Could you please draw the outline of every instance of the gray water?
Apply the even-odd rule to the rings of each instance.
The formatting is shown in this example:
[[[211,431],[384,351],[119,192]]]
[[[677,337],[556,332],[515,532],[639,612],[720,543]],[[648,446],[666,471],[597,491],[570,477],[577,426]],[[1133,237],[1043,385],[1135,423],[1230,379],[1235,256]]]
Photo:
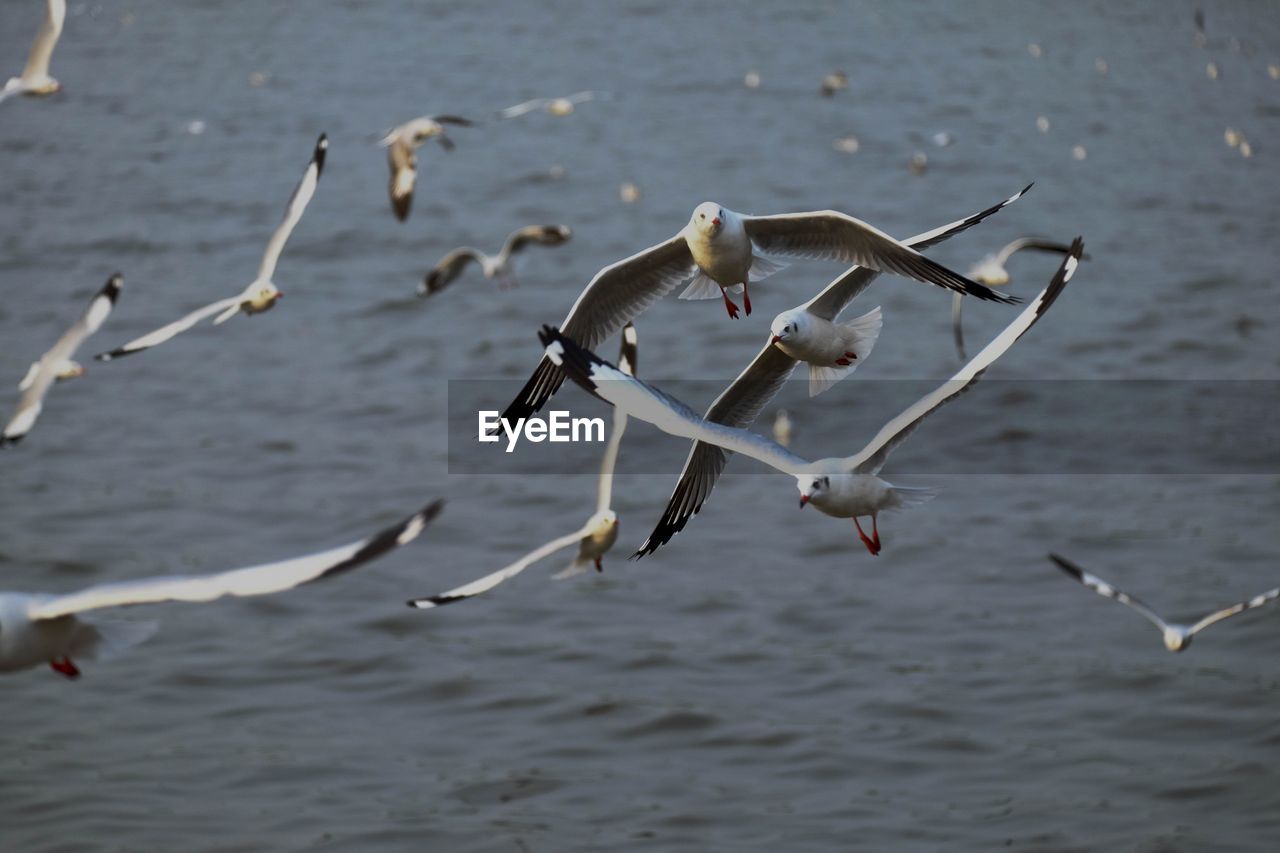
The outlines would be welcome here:
[[[199,572],[269,561],[356,539],[440,495],[447,511],[418,541],[363,571],[285,596],[123,613],[162,621],[160,634],[126,658],[87,665],[75,684],[42,669],[6,677],[0,696],[0,848],[13,851],[454,850],[1273,850],[1280,841],[1280,613],[1264,610],[1212,628],[1184,655],[1168,654],[1143,619],[1068,582],[1044,558],[1058,550],[1174,615],[1193,615],[1275,585],[1280,479],[1274,473],[1167,475],[969,473],[922,478],[943,492],[927,506],[882,519],[883,555],[871,558],[848,523],[796,510],[793,484],[737,459],[706,510],[667,548],[639,563],[624,561],[659,516],[684,451],[680,443],[634,421],[621,451],[629,470],[616,488],[623,534],[602,575],[551,583],[558,557],[478,600],[426,613],[401,603],[486,573],[581,523],[594,506],[594,473],[516,477],[449,470],[445,427],[448,380],[506,379],[512,394],[538,359],[537,325],[558,321],[597,268],[670,236],[704,198],[754,213],[838,207],[903,237],[970,213],[1037,181],[1018,205],[934,253],[959,269],[1020,234],[1086,238],[1090,257],[1052,313],[990,373],[1000,379],[1280,379],[1280,308],[1274,283],[1280,107],[1280,15],[1266,2],[1206,7],[1210,46],[1193,46],[1192,4],[530,3],[526,4],[145,2],[73,4],[52,66],[65,91],[0,106],[0,376],[10,389],[116,268],[127,280],[117,311],[81,355],[109,348],[244,286],[320,131],[332,139],[327,171],[275,275],[286,297],[272,313],[190,333],[53,390],[36,430],[0,463],[0,569],[5,589],[58,591],[161,572]],[[850,454],[892,410],[864,412],[858,379],[939,378],[954,368],[946,293],[885,276],[858,303],[885,307],[886,330],[869,362],[810,411],[793,388],[798,451]],[[839,270],[806,262],[755,288],[756,314],[733,324],[716,303],[663,302],[641,319],[641,371],[654,380],[730,380],[758,348],[772,314],[805,300]],[[614,93],[560,120],[544,114],[454,131],[457,150],[423,149],[412,219],[392,219],[379,134],[389,125],[432,111],[479,117],[526,98],[590,88]],[[576,231],[565,247],[528,252],[520,289],[501,293],[474,273],[426,304],[411,295],[424,270],[455,244],[495,248],[512,228],[561,221]],[[989,414],[984,442],[1034,441],[1042,409],[979,388],[955,406]],[[920,429],[884,473],[911,483],[959,452],[943,414]],[[42,3],[0,4],[3,74],[20,70]],[[998,305],[967,307],[969,340],[983,342],[1013,315]],[[1017,258],[1014,290],[1028,296],[1053,273],[1051,258]],[[1142,427],[1099,409],[1088,427],[1098,443]],[[851,90],[823,100],[817,84],[834,67],[850,72]],[[1242,130],[1255,150],[1248,160],[1222,141],[1225,127]],[[914,149],[930,155],[923,176],[905,169]],[[618,201],[623,180],[642,188],[639,204]],[[853,133],[860,151],[836,152],[832,140]],[[839,400],[860,416],[856,430],[839,417]]]

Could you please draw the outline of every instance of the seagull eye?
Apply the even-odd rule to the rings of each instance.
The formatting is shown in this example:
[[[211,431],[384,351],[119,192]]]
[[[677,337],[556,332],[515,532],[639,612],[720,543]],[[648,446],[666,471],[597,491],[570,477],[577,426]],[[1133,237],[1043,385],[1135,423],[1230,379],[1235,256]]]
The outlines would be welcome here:
[[[706,219],[705,214],[699,214],[699,218],[702,219]]]
[[[718,211],[718,216],[722,218],[723,218],[724,214],[722,209]]]

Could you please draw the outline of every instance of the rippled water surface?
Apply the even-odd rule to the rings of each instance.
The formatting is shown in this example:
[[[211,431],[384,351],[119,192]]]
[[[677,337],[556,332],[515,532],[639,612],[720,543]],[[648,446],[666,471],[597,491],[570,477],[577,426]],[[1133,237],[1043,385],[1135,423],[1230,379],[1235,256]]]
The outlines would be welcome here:
[[[109,348],[245,286],[319,132],[332,139],[324,178],[275,275],[286,297],[272,313],[199,330],[55,388],[31,437],[0,459],[0,568],[5,589],[58,591],[161,572],[198,572],[276,559],[358,538],[440,494],[450,503],[421,540],[363,571],[286,596],[123,614],[162,621],[160,634],[127,658],[88,664],[74,685],[43,669],[7,676],[0,687],[0,848],[17,851],[324,850],[1274,850],[1280,842],[1280,610],[1262,611],[1210,629],[1185,655],[1169,655],[1144,620],[1067,582],[1044,558],[1061,551],[1173,615],[1192,615],[1276,585],[1280,480],[1274,473],[1138,476],[1080,462],[1080,473],[946,473],[969,443],[1035,449],[1055,391],[968,394],[963,441],[940,415],[919,430],[885,475],[943,489],[930,505],[881,520],[885,552],[872,559],[849,524],[796,508],[792,483],[737,459],[706,509],[669,547],[638,563],[624,560],[658,518],[685,449],[633,420],[616,489],[623,534],[603,573],[553,584],[558,557],[470,604],[418,613],[401,603],[480,575],[581,524],[594,505],[594,460],[577,473],[503,478],[500,453],[488,472],[449,473],[448,380],[499,379],[511,395],[538,359],[537,325],[558,321],[597,268],[670,236],[704,198],[756,213],[839,207],[900,236],[935,227],[1037,183],[1014,208],[934,252],[960,270],[1019,234],[1086,238],[1091,256],[1052,313],[990,373],[1003,380],[1280,379],[1280,310],[1275,281],[1280,103],[1280,15],[1266,2],[1206,7],[1209,45],[1195,46],[1191,4],[523,3],[73,2],[52,66],[64,92],[0,105],[0,381],[10,389],[116,268],[127,280],[117,311],[81,355]],[[946,293],[885,276],[858,303],[884,306],[885,331],[867,365],[809,409],[801,387],[787,389],[800,453],[850,454],[892,410],[859,396],[858,379],[939,378],[955,367]],[[755,289],[756,314],[734,324],[715,303],[662,302],[640,320],[641,371],[654,380],[730,380],[758,348],[772,314],[805,300],[839,270],[800,262]],[[403,225],[390,215],[381,131],[431,111],[482,118],[524,98],[590,89],[613,93],[559,119],[542,113],[453,131],[456,151],[423,148],[413,216]],[[416,281],[448,249],[464,243],[494,249],[512,228],[561,221],[576,232],[565,247],[529,251],[518,290],[500,291],[473,272],[427,303],[412,298]],[[42,3],[0,2],[3,74],[20,70]],[[1099,449],[1144,427],[1077,392],[1081,422]],[[969,340],[983,342],[1013,315],[998,305],[967,306]],[[1017,257],[1014,291],[1028,295],[1053,272],[1051,258]],[[1274,427],[1239,435],[1208,411],[1224,442],[1275,443]],[[817,84],[833,68],[849,72],[851,89],[824,100]],[[1223,142],[1228,126],[1251,140],[1250,159]],[[564,395],[575,410],[604,413],[579,393]],[[905,168],[915,149],[929,155],[924,175]],[[638,204],[618,200],[622,181],[641,187]],[[854,133],[856,155],[832,147]]]

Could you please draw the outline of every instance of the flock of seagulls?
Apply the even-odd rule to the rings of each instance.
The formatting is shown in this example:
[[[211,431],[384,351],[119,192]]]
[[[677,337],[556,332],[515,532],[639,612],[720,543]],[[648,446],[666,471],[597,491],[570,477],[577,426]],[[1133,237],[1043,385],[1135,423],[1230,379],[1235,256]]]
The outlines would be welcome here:
[[[649,555],[671,542],[703,508],[733,453],[744,455],[793,479],[801,506],[851,522],[863,547],[874,557],[885,547],[877,527],[881,513],[915,506],[936,496],[935,489],[897,485],[880,476],[890,456],[926,419],[973,388],[989,368],[1050,311],[1086,257],[1082,237],[1067,243],[1028,237],[1015,240],[960,274],[928,258],[923,251],[977,225],[1021,198],[1031,185],[993,206],[903,241],[843,211],[825,210],[749,216],[712,201],[700,203],[673,237],[600,269],[577,295],[560,325],[541,327],[542,357],[527,383],[501,414],[510,424],[539,412],[567,378],[615,409],[601,465],[594,511],[582,526],[534,549],[514,562],[463,586],[407,601],[413,608],[428,609],[480,596],[563,549],[577,549],[559,579],[602,567],[620,534],[612,483],[629,417],[693,443],[662,516],[633,557]],[[69,679],[80,675],[76,660],[107,657],[146,640],[156,630],[151,623],[102,621],[86,614],[105,609],[165,602],[201,602],[282,592],[356,568],[414,540],[439,514],[444,501],[438,500],[366,539],[306,556],[204,576],[169,576],[101,584],[71,594],[0,592],[0,673],[45,665]],[[963,364],[953,376],[893,418],[853,455],[810,459],[791,450],[795,426],[789,412],[777,411],[770,438],[750,429],[800,363],[807,365],[809,397],[828,392],[868,360],[885,322],[879,306],[844,321],[839,315],[883,272],[952,292],[955,345]],[[702,415],[636,375],[638,340],[635,321],[651,305],[683,285],[681,300],[720,299],[730,319],[753,313],[749,289],[798,259],[839,263],[845,270],[806,302],[775,315],[760,351]],[[106,362],[159,345],[206,319],[219,326],[236,315],[268,312],[283,295],[273,279],[284,248],[317,191],[330,141],[321,133],[254,278],[244,289],[94,358]],[[54,383],[86,373],[72,356],[111,314],[124,285],[117,272],[91,300],[85,312],[20,380],[18,404],[0,436],[0,447],[16,446],[32,430]],[[1021,298],[999,291],[1010,283],[1008,261],[1021,250],[1062,255],[1054,276],[978,354],[967,359],[960,320],[963,296],[1001,305],[1023,304]],[[446,254],[417,288],[422,297],[442,291],[472,263],[502,288],[514,286],[514,260],[526,246],[563,246],[573,235],[568,225],[529,225],[511,234],[495,257],[465,245]],[[407,121],[385,134],[393,215],[407,220],[416,188],[417,150],[430,139],[451,150],[447,128],[475,125],[457,115],[433,115]],[[1280,598],[1280,587],[1187,624],[1168,622],[1141,602],[1056,554],[1049,558],[1080,583],[1139,612],[1161,630],[1166,648],[1180,653],[1204,627]],[[66,13],[65,0],[47,0],[47,13],[21,76],[7,81],[0,100],[15,94],[48,95],[61,89],[47,71]],[[562,117],[603,93],[584,91],[561,97],[532,99],[498,112],[509,120],[540,110]],[[620,331],[621,345],[617,366],[592,351]],[[821,94],[831,96],[849,86],[847,74],[835,71],[822,80]]]

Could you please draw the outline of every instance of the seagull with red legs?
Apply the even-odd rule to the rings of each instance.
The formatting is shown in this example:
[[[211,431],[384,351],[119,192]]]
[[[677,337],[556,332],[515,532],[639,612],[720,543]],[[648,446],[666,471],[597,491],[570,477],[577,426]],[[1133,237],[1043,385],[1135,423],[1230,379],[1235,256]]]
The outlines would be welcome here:
[[[873,556],[881,551],[877,520],[880,511],[910,507],[933,497],[933,490],[896,486],[877,476],[890,455],[924,419],[974,386],[983,373],[1049,310],[1076,270],[1084,246],[1078,237],[1051,282],[1005,329],[955,375],[886,424],[862,450],[852,456],[808,461],[772,440],[747,430],[705,420],[681,401],[615,368],[552,327],[544,327],[540,335],[549,359],[561,366],[572,380],[597,397],[671,435],[705,442],[755,459],[795,478],[802,508],[811,504],[823,514],[852,520],[864,545]],[[863,515],[872,519],[872,531],[869,537],[858,522]]]

